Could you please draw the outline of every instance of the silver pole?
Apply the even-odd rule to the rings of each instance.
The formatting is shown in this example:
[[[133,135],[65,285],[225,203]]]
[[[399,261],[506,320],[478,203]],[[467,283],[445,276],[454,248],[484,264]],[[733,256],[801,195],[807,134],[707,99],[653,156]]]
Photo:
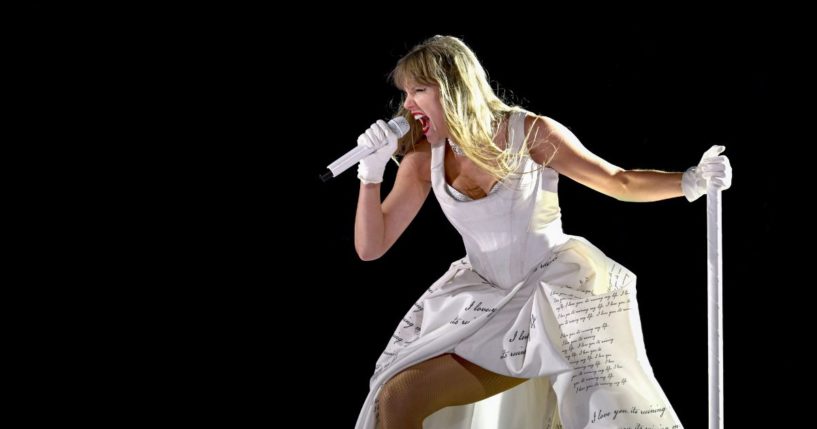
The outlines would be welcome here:
[[[708,280],[707,284],[708,300],[708,364],[709,386],[708,396],[709,402],[709,429],[724,429],[723,406],[723,372],[722,303],[722,247],[721,243],[722,231],[721,191],[710,187],[707,193],[707,227],[708,257]]]

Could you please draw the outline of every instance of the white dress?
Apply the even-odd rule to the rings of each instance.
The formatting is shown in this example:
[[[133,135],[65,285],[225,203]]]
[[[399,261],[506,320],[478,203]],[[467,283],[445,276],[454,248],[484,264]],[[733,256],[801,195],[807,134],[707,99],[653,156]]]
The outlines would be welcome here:
[[[645,352],[636,297],[636,276],[582,238],[562,233],[557,193],[558,172],[525,158],[518,171],[483,199],[462,202],[453,197],[444,175],[444,144],[432,145],[431,173],[433,191],[448,219],[462,236],[468,256],[451,264],[449,270],[426,291],[408,311],[377,362],[370,384],[370,392],[359,415],[356,429],[375,428],[374,401],[383,385],[394,375],[411,366],[444,353],[454,353],[490,371],[529,380],[505,392],[473,404],[444,408],[425,419],[424,429],[488,429],[683,428],[655,378]],[[523,144],[525,112],[514,112],[509,122],[509,140],[514,150]]]

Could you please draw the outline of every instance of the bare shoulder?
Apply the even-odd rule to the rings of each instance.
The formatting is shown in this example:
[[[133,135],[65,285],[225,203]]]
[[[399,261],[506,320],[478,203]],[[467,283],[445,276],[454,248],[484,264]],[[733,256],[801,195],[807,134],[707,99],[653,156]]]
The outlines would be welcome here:
[[[421,180],[430,183],[431,144],[423,137],[404,155],[400,165],[400,170],[407,169],[410,174],[414,175]]]
[[[526,126],[530,131],[531,157],[538,163],[548,167],[586,186],[608,195],[613,195],[617,192],[615,183],[613,179],[622,169],[596,155],[586,148],[574,133],[564,125],[553,119],[545,116],[532,115],[526,119]]]
[[[533,126],[544,129],[554,128],[558,123],[557,121],[551,118],[544,115],[535,114],[528,111],[525,118],[525,126],[526,130]]]
[[[560,146],[560,142],[564,140],[564,126],[555,120],[546,116],[528,113],[525,118],[525,127],[526,142],[531,158],[539,164],[549,166]]]

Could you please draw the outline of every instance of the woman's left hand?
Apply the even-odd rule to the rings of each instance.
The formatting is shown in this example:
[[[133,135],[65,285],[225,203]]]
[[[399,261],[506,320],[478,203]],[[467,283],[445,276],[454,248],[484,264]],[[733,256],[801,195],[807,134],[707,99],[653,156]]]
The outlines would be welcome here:
[[[704,153],[699,164],[688,169],[682,176],[682,189],[685,196],[690,202],[695,200],[707,192],[708,187],[713,186],[717,190],[725,190],[730,188],[732,179],[732,169],[728,158],[724,155],[719,155],[725,150],[725,146],[714,145]]]

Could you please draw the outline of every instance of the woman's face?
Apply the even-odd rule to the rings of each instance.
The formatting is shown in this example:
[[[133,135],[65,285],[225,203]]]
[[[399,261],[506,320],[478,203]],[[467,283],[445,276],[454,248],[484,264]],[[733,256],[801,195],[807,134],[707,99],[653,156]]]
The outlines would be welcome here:
[[[444,118],[442,105],[440,101],[439,88],[435,85],[430,85],[413,82],[408,82],[404,88],[406,96],[403,107],[410,111],[415,120],[419,122],[428,141],[434,143],[448,137],[448,130]]]

